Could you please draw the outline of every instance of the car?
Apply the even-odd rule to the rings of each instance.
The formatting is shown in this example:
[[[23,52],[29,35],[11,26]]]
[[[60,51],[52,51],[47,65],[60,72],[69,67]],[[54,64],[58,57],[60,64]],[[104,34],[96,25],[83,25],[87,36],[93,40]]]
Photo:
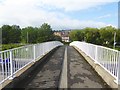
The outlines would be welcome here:
[[[6,60],[3,59],[3,61],[0,57],[0,64],[3,64],[1,63],[6,64],[10,63],[10,58],[6,58]]]
[[[3,59],[3,60],[0,58],[0,71],[2,71],[2,65],[3,65],[3,68],[5,72],[7,70],[8,73],[8,70],[10,69],[10,58]],[[12,60],[13,63],[15,68],[16,67],[16,64],[15,63],[17,62],[15,60]],[[3,63],[3,64],[2,64]]]

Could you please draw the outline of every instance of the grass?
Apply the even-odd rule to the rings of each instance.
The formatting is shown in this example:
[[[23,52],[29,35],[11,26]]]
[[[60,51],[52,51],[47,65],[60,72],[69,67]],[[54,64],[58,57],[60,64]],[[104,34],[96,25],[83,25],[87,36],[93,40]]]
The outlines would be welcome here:
[[[116,47],[115,49],[119,51],[120,51],[120,47]]]
[[[2,44],[2,51],[5,50],[6,50],[18,47],[25,45],[23,44]]]
[[[115,48],[112,46],[104,46],[112,49],[114,49],[120,51],[120,46],[115,46]]]

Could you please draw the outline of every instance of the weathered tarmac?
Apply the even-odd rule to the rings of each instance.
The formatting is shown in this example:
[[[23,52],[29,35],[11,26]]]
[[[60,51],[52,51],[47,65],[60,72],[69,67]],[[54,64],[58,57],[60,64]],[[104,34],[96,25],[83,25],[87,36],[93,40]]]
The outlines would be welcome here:
[[[74,48],[69,46],[68,49],[68,88],[108,88],[108,86],[100,77],[94,70],[86,61]]]
[[[47,62],[37,74],[25,88],[27,89],[32,88],[57,88],[59,85],[60,74],[61,72],[62,66],[61,68],[64,57],[64,51],[65,47],[64,46],[59,48],[58,49],[58,50],[54,52],[54,54],[49,58],[48,58],[49,60]]]

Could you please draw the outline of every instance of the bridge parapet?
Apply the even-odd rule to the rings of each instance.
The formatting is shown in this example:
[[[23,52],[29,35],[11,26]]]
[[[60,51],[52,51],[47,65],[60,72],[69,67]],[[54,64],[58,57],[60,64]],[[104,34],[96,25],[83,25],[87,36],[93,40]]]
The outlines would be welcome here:
[[[60,43],[62,42],[56,41],[50,41],[52,42],[47,42],[36,44],[28,45],[17,48],[12,49],[3,51],[0,52],[0,88],[4,87],[7,83],[9,83],[9,80],[12,79],[15,77],[16,73],[21,72],[22,68],[23,69],[32,63],[34,63],[35,62],[41,58],[53,49],[64,44]],[[7,81],[8,79],[8,82],[5,82]],[[4,86],[3,84],[4,82]]]
[[[105,70],[112,76],[117,80],[115,81],[119,86],[120,84],[120,51],[115,50],[105,47],[101,46],[88,43],[76,41],[75,41],[71,43],[70,42],[70,46],[74,46],[78,48],[88,56],[97,64],[101,66]]]

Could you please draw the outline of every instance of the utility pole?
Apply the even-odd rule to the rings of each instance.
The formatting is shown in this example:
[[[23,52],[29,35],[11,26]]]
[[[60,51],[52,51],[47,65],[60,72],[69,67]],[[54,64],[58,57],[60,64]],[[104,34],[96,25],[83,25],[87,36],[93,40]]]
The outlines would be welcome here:
[[[29,40],[28,39],[29,39],[28,36],[28,31],[27,33],[27,45]]]
[[[115,50],[116,40],[116,31],[114,34],[114,48]]]

